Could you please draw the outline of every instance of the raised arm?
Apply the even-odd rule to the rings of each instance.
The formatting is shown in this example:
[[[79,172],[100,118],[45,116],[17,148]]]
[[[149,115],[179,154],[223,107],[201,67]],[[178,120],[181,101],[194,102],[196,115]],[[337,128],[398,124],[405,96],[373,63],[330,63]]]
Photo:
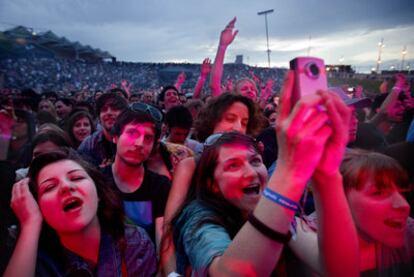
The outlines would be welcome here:
[[[128,100],[131,95],[131,90],[132,84],[130,83],[126,80],[122,80],[121,83],[121,87],[127,94],[128,96]]]
[[[201,63],[200,75],[194,89],[193,96],[192,98],[195,99],[199,99],[200,97],[201,92],[205,82],[211,70],[211,61],[209,58],[205,58],[203,61],[202,65]]]
[[[273,84],[274,84],[273,80],[269,78],[266,82],[266,83],[264,87],[261,92],[259,102],[260,107],[264,109],[270,96],[272,95],[273,91],[272,92]]]
[[[42,216],[39,208],[35,200],[29,190],[28,183],[28,177],[16,183],[13,187],[11,202],[11,206],[20,222],[21,231],[11,258],[5,271],[4,276],[9,277],[21,277],[34,276],[35,274],[38,245],[42,222]]]
[[[291,241],[290,245],[294,252],[299,257],[312,268],[324,276],[359,276],[359,250],[357,234],[347,202],[343,188],[342,179],[339,169],[348,139],[348,132],[351,116],[351,112],[339,97],[332,93],[326,92],[321,92],[332,129],[332,134],[329,138],[325,146],[325,150],[312,178],[313,191],[318,221],[318,247],[316,244],[316,237],[312,237],[312,231],[308,229],[305,233],[302,228],[298,227],[298,241]],[[312,243],[314,247],[309,247]]]
[[[176,82],[174,86],[176,87],[178,91],[181,91],[181,87],[184,82],[185,82],[186,78],[186,74],[183,72],[181,72],[177,77],[177,78]]]
[[[182,160],[177,166],[174,173],[172,185],[166,206],[164,216],[164,235],[161,241],[161,257],[160,264],[163,275],[166,276],[170,273],[176,271],[176,265],[175,246],[174,248],[172,233],[169,231],[171,227],[171,221],[179,209],[183,204],[190,188],[191,181],[196,165],[195,159],[191,157]]]
[[[233,32],[236,20],[235,16],[228,24],[225,29],[221,32],[219,44],[214,62],[211,73],[210,80],[210,87],[212,96],[217,96],[221,94],[221,81],[223,70],[223,66],[225,54],[227,47],[232,43],[238,32],[238,30],[234,31]]]
[[[385,99],[381,105],[377,113],[373,117],[369,122],[373,124],[385,134],[386,134],[390,131],[393,121],[401,121],[403,112],[402,111],[404,108],[402,104],[398,99],[400,94],[401,94],[406,82],[404,75],[400,74],[396,74],[396,82],[394,86]]]
[[[293,84],[293,76],[290,71],[282,93],[281,109],[276,125],[279,148],[278,166],[268,183],[267,187],[273,194],[277,194],[294,202],[298,202],[308,181],[312,175],[321,158],[325,144],[332,131],[328,124],[328,115],[318,112],[317,107],[322,103],[322,97],[315,95],[301,99],[291,113],[291,95]],[[215,258],[209,268],[209,275],[214,276],[245,276],[247,271],[251,276],[269,276],[277,263],[284,245],[282,241],[265,235],[248,221],[236,235],[229,247],[222,256]],[[287,234],[295,212],[291,209],[275,202],[266,197],[262,196],[252,214],[263,224],[274,231],[283,234]]]

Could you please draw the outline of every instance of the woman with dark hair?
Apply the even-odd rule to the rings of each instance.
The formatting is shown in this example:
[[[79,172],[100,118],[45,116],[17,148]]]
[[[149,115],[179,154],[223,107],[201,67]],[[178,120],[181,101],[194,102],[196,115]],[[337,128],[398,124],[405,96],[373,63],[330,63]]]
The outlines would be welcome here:
[[[71,115],[68,120],[67,127],[67,131],[74,147],[77,148],[81,144],[83,140],[94,132],[95,132],[95,125],[92,116],[86,111],[81,110]]]
[[[66,132],[65,132],[56,125],[54,124],[44,124],[40,126],[38,131],[34,137],[31,144],[32,158],[33,159],[40,154],[58,150],[62,147],[72,147],[72,144]],[[16,170],[16,182],[26,177],[28,173],[29,167]]]
[[[232,131],[236,131],[253,136],[257,135],[258,131],[260,130],[261,124],[259,116],[258,108],[251,99],[241,95],[225,93],[212,99],[202,108],[195,123],[195,131],[197,139],[202,142],[209,136],[214,133]]]
[[[16,169],[28,166],[31,160],[31,142],[35,133],[35,129],[36,125],[34,116],[29,112],[24,110],[17,109],[15,110],[16,120],[13,129],[12,137],[10,142],[10,146],[8,155],[8,159]]]
[[[357,236],[341,185],[338,161],[333,169],[333,173],[319,167],[316,157],[326,150],[308,144],[308,149],[299,155],[299,151],[291,156],[280,156],[278,170],[267,183],[267,172],[262,160],[256,143],[252,138],[236,133],[216,134],[208,139],[208,145],[204,151],[197,166],[193,179],[194,189],[189,195],[183,208],[173,220],[173,230],[177,256],[177,272],[185,275],[187,266],[191,265],[192,273],[197,276],[216,276],[238,274],[244,274],[252,276],[269,276],[278,264],[284,244],[288,244],[297,255],[315,271],[322,275],[335,276],[339,273],[349,276],[358,272],[357,259]],[[290,240],[289,224],[294,218],[294,212],[298,206],[298,202],[309,177],[313,178],[315,192],[318,196],[316,200],[319,214],[323,223],[318,236],[320,248],[319,250],[314,233],[299,219],[295,219],[299,223],[295,240]],[[294,145],[285,140],[281,146],[290,152],[287,147]],[[344,230],[331,232],[339,222]],[[299,156],[308,162],[309,167],[301,165]]]
[[[258,111],[257,107],[252,100],[246,97],[229,93],[225,93],[212,99],[201,110],[195,124],[195,133],[199,141],[204,142],[207,137],[216,133],[221,133],[234,131],[254,136],[260,128]],[[191,157],[182,160],[177,166],[174,172],[174,176],[173,183],[168,202],[167,203],[165,216],[169,220],[184,200],[190,186],[190,182],[194,172],[196,164],[195,159]]]
[[[292,90],[294,81],[293,73],[289,71],[283,92],[282,106],[276,124],[279,146],[277,170],[266,184],[267,174],[257,147],[252,140],[237,134],[215,134],[205,141],[206,147],[197,165],[186,204],[179,214],[171,221],[172,215],[167,219],[168,203],[165,218],[174,224],[174,233],[177,250],[177,268],[182,274],[186,265],[191,264],[194,273],[198,276],[228,274],[247,272],[254,276],[268,276],[276,266],[284,243],[289,241],[288,233],[289,225],[299,207],[297,203],[301,197],[307,182],[312,178],[315,192],[318,211],[323,219],[320,249],[321,255],[307,251],[311,249],[318,250],[314,239],[307,235],[300,234],[297,227],[298,236],[295,254],[305,260],[314,270],[333,276],[337,275],[339,270],[348,270],[340,273],[346,276],[352,276],[355,272],[355,261],[357,245],[356,234],[341,186],[342,179],[339,173],[339,167],[347,140],[347,130],[350,120],[351,112],[336,95],[325,92],[302,98],[298,104],[291,103]],[[166,274],[174,269],[176,257],[162,256],[162,265]],[[163,250],[169,253],[171,243],[167,228]],[[317,108],[324,104],[327,112],[321,113]],[[334,230],[339,221],[344,227],[340,230]],[[335,218],[339,212],[342,218]],[[321,272],[322,261],[325,267]]]
[[[102,174],[84,161],[73,150],[57,151],[40,155],[33,160],[29,173],[30,179],[30,185],[26,182],[19,182],[14,185],[12,196],[12,207],[20,221],[21,229],[17,244],[4,276],[78,276],[82,275],[95,276],[149,276],[156,271],[156,259],[153,245],[144,231],[136,226],[124,224],[124,218],[123,209],[120,201],[106,182]]]
[[[379,153],[357,150],[350,150],[346,154],[341,166],[344,188],[357,230],[360,243],[360,268],[362,275],[371,276],[412,276],[414,272],[414,219],[409,217],[410,205],[402,194],[412,191],[407,174],[397,161],[392,158]]]

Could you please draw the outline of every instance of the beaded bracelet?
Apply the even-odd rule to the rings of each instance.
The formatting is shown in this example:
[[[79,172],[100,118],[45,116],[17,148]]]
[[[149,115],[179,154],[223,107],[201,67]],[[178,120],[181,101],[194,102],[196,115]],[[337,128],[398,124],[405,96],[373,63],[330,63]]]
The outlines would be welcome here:
[[[262,234],[267,237],[273,240],[274,241],[281,243],[287,243],[291,239],[292,235],[290,231],[286,234],[281,233],[271,229],[259,220],[252,214],[254,213],[250,213],[248,216],[248,222],[257,230]]]
[[[266,187],[263,192],[263,195],[268,199],[277,204],[282,206],[295,212],[295,213],[299,211],[300,208],[298,203],[290,199],[283,196],[278,193],[273,191],[267,187]]]

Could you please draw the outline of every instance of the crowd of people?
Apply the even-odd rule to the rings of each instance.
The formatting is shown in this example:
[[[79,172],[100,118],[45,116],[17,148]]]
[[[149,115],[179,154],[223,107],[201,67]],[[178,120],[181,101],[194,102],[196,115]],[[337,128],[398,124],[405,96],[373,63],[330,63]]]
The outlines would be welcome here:
[[[374,98],[365,97],[361,85],[351,95],[340,86],[318,91],[294,101],[295,80],[293,71],[256,70],[245,66],[224,64],[225,52],[237,36],[234,17],[222,31],[214,60],[205,59],[192,76],[181,71],[169,85],[161,86],[158,80],[161,64],[88,64],[81,62],[45,59],[1,61],[1,69],[6,70],[8,89],[3,89],[0,107],[0,171],[2,176],[0,246],[0,273],[8,276],[309,276],[412,276],[414,272],[414,223],[413,217],[414,145],[414,102],[410,82],[401,74],[397,74],[393,83],[383,84]],[[39,94],[34,91],[40,83],[45,93]]]
[[[151,63],[109,62],[92,63],[79,60],[77,61],[57,57],[55,58],[45,57],[41,58],[33,57],[25,57],[27,58],[9,59],[0,60],[0,75],[4,75],[3,87],[14,89],[21,89],[29,87],[35,89],[38,93],[52,91],[67,93],[82,90],[96,91],[99,90],[106,90],[111,87],[121,85],[122,80],[127,80],[132,86],[133,92],[141,92],[145,90],[156,91],[166,83],[168,83],[174,72],[170,74],[163,74],[164,71],[173,70],[184,70],[188,74],[183,88],[185,92],[191,92],[197,81],[199,65],[193,64]],[[258,78],[264,81],[271,79],[279,86],[285,72],[283,69],[275,69],[271,70],[266,68],[251,67],[243,64],[225,64],[224,80],[235,80],[245,77],[250,77],[254,74]]]

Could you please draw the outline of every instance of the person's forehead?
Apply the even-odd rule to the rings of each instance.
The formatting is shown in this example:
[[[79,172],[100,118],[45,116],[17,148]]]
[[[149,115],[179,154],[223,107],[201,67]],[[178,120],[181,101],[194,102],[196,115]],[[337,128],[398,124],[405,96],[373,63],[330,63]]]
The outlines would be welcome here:
[[[89,118],[86,116],[82,116],[78,118],[75,122],[81,122],[81,121],[85,122],[85,121],[89,122]]]
[[[146,122],[140,123],[131,122],[127,124],[126,124],[124,128],[124,130],[134,129],[144,131],[147,133],[150,133],[155,134],[155,124],[154,124],[150,122]]]
[[[173,89],[168,89],[166,92],[166,94],[177,94],[177,92]]]
[[[240,102],[235,102],[228,106],[228,107],[224,112],[224,114],[228,113],[239,112],[244,112],[248,113],[248,108],[244,103]]]
[[[122,109],[118,109],[115,104],[113,100],[109,100],[105,102],[101,109],[101,110],[106,109],[110,107],[113,110],[120,110]]]
[[[240,159],[244,158],[248,156],[256,155],[257,153],[254,149],[253,147],[243,144],[239,143],[235,143],[233,144],[226,144],[220,147],[219,152],[219,156],[218,158],[219,162],[224,162],[231,159],[240,158]]]
[[[49,164],[44,167],[40,170],[38,180],[44,179],[54,175],[59,176],[60,176],[60,173],[65,172],[71,172],[75,170],[77,171],[81,171],[86,172],[86,171],[81,165],[74,161],[70,160],[61,160]],[[53,167],[51,166],[58,168],[59,172],[55,170],[44,170],[48,167]]]
[[[252,81],[248,80],[244,80],[240,82],[240,86],[242,87],[249,86],[255,87],[255,85]]]

